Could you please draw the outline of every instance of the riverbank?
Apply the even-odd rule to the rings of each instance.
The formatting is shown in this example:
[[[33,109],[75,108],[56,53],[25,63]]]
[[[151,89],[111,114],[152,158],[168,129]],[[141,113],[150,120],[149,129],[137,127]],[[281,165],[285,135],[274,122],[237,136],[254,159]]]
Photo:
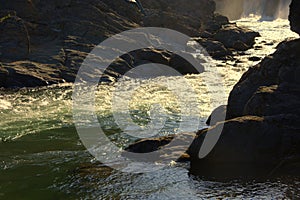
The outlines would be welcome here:
[[[140,27],[161,27],[173,29],[191,37],[202,37],[197,39],[215,59],[230,59],[232,54],[238,50],[246,50],[252,47],[255,38],[259,34],[246,28],[242,29],[230,23],[226,17],[214,13],[216,4],[211,0],[191,1],[188,5],[182,0],[174,2],[160,1],[155,4],[146,1],[142,1],[148,15],[144,15],[133,5],[120,0],[115,2],[99,0],[58,2],[38,1],[5,2],[0,11],[0,43],[3,50],[0,55],[0,87],[13,88],[45,86],[53,84],[74,82],[77,72],[88,53],[98,44],[109,37],[123,31]],[[146,61],[151,62],[155,61],[164,64],[169,64],[181,73],[195,73],[194,69],[189,69],[188,65],[178,66],[182,62],[171,52],[160,51],[148,49],[140,53],[133,52],[125,55],[111,65],[113,73],[105,73],[106,81],[113,80],[132,68]],[[224,36],[228,40],[223,40]]]

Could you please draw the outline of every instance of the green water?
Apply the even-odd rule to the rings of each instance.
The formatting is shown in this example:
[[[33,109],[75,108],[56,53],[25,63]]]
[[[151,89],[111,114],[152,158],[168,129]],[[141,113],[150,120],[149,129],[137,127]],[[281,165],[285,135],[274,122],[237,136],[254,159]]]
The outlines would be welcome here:
[[[73,123],[71,105],[72,84],[36,89],[24,89],[17,91],[2,91],[1,96],[2,105],[1,112],[1,133],[2,141],[0,145],[0,199],[130,199],[170,199],[233,198],[250,198],[257,197],[270,199],[275,198],[294,197],[298,194],[298,180],[280,179],[265,182],[244,182],[236,180],[231,182],[215,182],[202,180],[188,175],[189,163],[169,165],[160,170],[143,174],[135,174],[125,173],[108,168],[100,163],[90,155],[82,144]],[[109,98],[103,95],[109,95],[113,86],[104,85],[99,87],[97,105],[97,115],[103,129],[108,137],[120,147],[124,147],[135,140],[125,134],[114,122],[112,114],[109,110]],[[149,104],[157,101],[162,103],[169,94],[164,88],[157,87],[154,91],[161,91],[156,99],[151,95],[147,98],[147,86],[138,93],[144,100],[134,100],[131,115],[139,125],[147,124]],[[177,104],[171,100],[166,106],[170,117],[160,135],[176,133],[179,122]],[[205,126],[205,121],[211,108],[208,106],[211,99],[201,95],[204,98],[199,98],[202,107],[200,111],[189,113],[193,115],[199,115],[200,128]],[[191,82],[197,82],[201,80],[201,76],[187,76]],[[199,90],[204,91],[200,85]],[[167,77],[159,77],[163,80]]]

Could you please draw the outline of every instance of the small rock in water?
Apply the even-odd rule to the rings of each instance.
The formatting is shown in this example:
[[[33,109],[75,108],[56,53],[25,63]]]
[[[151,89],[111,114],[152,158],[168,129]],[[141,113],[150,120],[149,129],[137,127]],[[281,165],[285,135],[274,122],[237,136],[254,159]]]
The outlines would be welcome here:
[[[255,61],[260,61],[261,59],[262,58],[255,56],[251,56],[253,57],[249,57],[248,60],[250,61],[257,62]]]
[[[238,42],[234,43],[233,48],[236,50],[241,51],[245,51],[249,49],[250,47],[244,43],[240,41],[236,41]]]
[[[260,46],[255,46],[254,49],[257,50],[261,50],[263,47],[259,45]]]
[[[272,42],[267,42],[269,43],[265,43],[265,45],[269,46],[273,46],[275,44]]]

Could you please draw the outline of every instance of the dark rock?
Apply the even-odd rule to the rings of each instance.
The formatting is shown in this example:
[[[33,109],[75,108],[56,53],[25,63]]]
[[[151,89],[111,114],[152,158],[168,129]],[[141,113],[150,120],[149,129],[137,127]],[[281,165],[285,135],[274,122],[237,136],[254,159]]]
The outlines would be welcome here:
[[[248,45],[248,49],[253,46],[255,42],[255,38],[259,36],[259,33],[253,31],[248,29],[240,28],[235,25],[227,25],[218,31],[214,37],[217,40],[221,42],[228,48],[232,48],[238,50],[247,50]],[[242,44],[243,42],[243,47],[241,48]]]
[[[212,38],[213,36],[213,34],[207,31],[204,31],[200,32],[200,37],[203,38]]]
[[[300,17],[299,12],[300,6],[300,2],[296,0],[293,0],[290,6],[290,12],[289,17],[291,28],[291,30],[299,34],[300,34]]]
[[[263,47],[259,45],[254,47],[255,50],[259,50],[263,49]]]
[[[150,15],[145,16],[143,21],[143,25],[146,27],[162,27],[172,29],[191,36],[199,36],[199,30],[201,26],[201,22],[200,20],[196,18],[192,18],[188,16],[183,16],[176,13],[164,12],[162,11],[152,10]],[[176,21],[176,23],[173,22]]]
[[[184,0],[163,0],[155,1],[141,0],[146,12],[146,17],[135,7],[125,1],[96,0],[60,1],[56,0],[28,1],[8,1],[0,0],[1,5],[0,14],[0,57],[3,67],[1,76],[8,75],[9,77],[2,79],[0,87],[17,87],[38,86],[55,83],[74,81],[78,70],[87,55],[94,47],[107,38],[123,31],[143,26],[155,26],[169,28],[182,32],[192,37],[205,36],[209,41],[207,47],[214,58],[223,59],[232,52],[214,39],[215,33],[223,26],[229,23],[226,17],[214,13],[216,4],[213,0],[193,0],[188,3]],[[116,59],[101,79],[106,81],[113,80],[139,64],[143,64],[156,61],[162,64],[168,64],[183,74],[203,72],[199,69],[195,70],[188,62],[169,52],[146,49],[137,54],[132,55],[130,59]],[[27,81],[17,75],[22,68],[21,74],[34,81]],[[18,65],[21,63],[35,63],[29,68]],[[12,69],[17,73],[5,73]],[[47,75],[50,69],[52,75]]]
[[[227,56],[232,54],[232,52],[226,48],[225,47],[221,42],[212,40],[211,39],[197,38],[198,39],[194,39],[203,47],[204,47],[209,54],[211,56],[216,59],[226,59]]]
[[[300,75],[300,39],[296,40],[281,42],[274,54],[265,58],[261,63],[249,69],[235,86],[230,94],[227,109],[227,121],[220,123],[210,129],[206,129],[198,132],[197,137],[189,148],[188,153],[191,158],[191,167],[190,172],[196,175],[220,178],[258,178],[256,177],[269,178],[279,175],[285,175],[300,176],[300,82],[298,78]],[[198,155],[205,137],[208,133],[212,137],[217,136],[218,132],[222,134],[211,152],[204,158],[200,159]],[[291,9],[291,16],[296,15],[295,10]]]
[[[215,32],[222,28],[223,25],[225,25],[229,24],[229,22],[228,18],[218,14],[215,14],[213,18],[209,20],[208,19],[204,25],[205,30],[207,30],[211,32]]]
[[[249,49],[250,49],[250,47],[244,43],[240,41],[236,41],[233,45],[233,48],[238,51],[245,51]]]
[[[241,79],[236,85],[230,93],[227,114],[227,119],[230,119],[245,115],[244,111],[247,104],[256,94],[260,94],[261,87],[266,87],[275,86],[277,87],[276,91],[281,93],[286,92],[278,88],[288,88],[283,85],[293,85],[294,90],[299,87],[299,81],[296,77],[300,75],[299,69],[300,63],[298,56],[300,52],[300,39],[292,41],[285,42],[279,45],[277,51],[272,55],[263,59],[263,61],[257,65],[251,68],[243,75]],[[284,102],[287,104],[293,100],[289,98],[289,101]],[[294,110],[291,106],[290,111]],[[275,107],[273,109],[277,110]]]
[[[200,65],[201,69],[197,69],[190,63],[186,60],[180,56],[171,52],[165,50],[151,49],[140,49],[121,56],[122,58],[115,59],[115,61],[109,66],[104,73],[114,78],[118,78],[120,77],[135,67],[145,64],[153,63],[165,65],[171,67],[183,75],[190,74],[198,74],[204,72],[204,67]],[[148,76],[162,75],[158,72],[153,72]],[[185,56],[190,56],[189,54]]]
[[[281,114],[288,114],[293,113],[297,114],[300,113],[300,87],[294,84],[290,84],[281,84],[278,88],[278,85],[267,86],[263,86],[259,88],[257,92],[251,97],[245,106],[243,114],[245,115],[268,116],[276,115]]]
[[[283,167],[291,161],[295,160],[299,162],[300,147],[299,122],[299,116],[289,115],[277,115],[268,117],[245,116],[227,121],[223,124],[219,124],[211,129],[200,131],[197,138],[195,139],[188,152],[191,157],[191,166],[190,173],[197,175],[218,178],[247,178],[260,177],[269,178],[277,174],[282,174],[291,175],[289,170],[293,169],[292,175],[300,175],[300,168],[292,168],[282,171]],[[213,150],[203,159],[199,159],[198,154],[204,138],[207,133],[212,134],[216,134],[219,130],[219,126],[224,126],[221,136]]]
[[[199,68],[196,68],[190,63],[180,56],[175,54],[172,54],[169,61],[169,66],[173,68],[179,72],[184,75],[189,74],[198,74],[204,72],[204,67],[201,65],[199,65]],[[185,56],[189,56],[191,57],[193,56],[189,54]]]
[[[125,150],[130,152],[139,153],[147,153],[157,151],[159,148],[168,144],[174,139],[174,136],[170,135],[170,136],[163,137],[150,139],[143,139],[139,141],[128,146]]]
[[[30,51],[30,37],[29,37],[27,28],[25,22],[20,18],[16,16],[15,15],[14,17],[12,13],[7,13],[7,15],[2,17],[2,19],[0,23],[0,47],[1,51],[0,54],[0,58],[3,62],[5,59],[16,60],[24,59],[28,58]]]
[[[262,59],[260,57],[252,56],[254,57],[249,57],[248,60],[250,61],[257,62],[255,61],[260,61]]]
[[[215,2],[212,0],[192,0],[188,2],[187,4],[185,0],[158,0],[154,2],[155,1],[147,0],[141,0],[141,2],[145,8],[157,10],[160,10],[173,13],[177,13],[181,15],[187,16],[204,20],[208,20],[208,16],[212,17],[214,13],[215,9]]]
[[[10,71],[5,79],[2,80],[0,87],[30,87],[39,86],[62,82],[74,82],[78,69],[88,53],[99,43],[109,36],[131,28],[139,26],[129,19],[130,14],[126,17],[121,16],[102,1],[95,0],[81,1],[52,1],[44,0],[42,1],[1,1],[0,43],[1,49],[1,53],[0,57],[2,62],[3,71]],[[124,1],[119,1],[120,8],[130,5]]]
[[[212,113],[209,117],[206,122],[207,125],[213,126],[217,124],[219,122],[225,121],[226,115],[227,106],[226,105],[222,105],[218,107],[212,112]]]
[[[140,50],[130,53],[133,57],[135,61],[137,64],[141,63],[141,61],[145,61],[149,63],[158,63],[166,65],[168,65],[170,57],[171,57],[172,53],[165,50],[147,49],[144,49]]]
[[[191,141],[195,138],[196,134],[192,132],[188,132],[186,133],[182,133],[175,135],[171,135],[163,137],[155,138],[144,139],[140,140],[135,143],[128,146],[125,150],[126,151],[136,153],[145,153],[156,152],[159,150],[161,150],[160,154],[156,155],[159,157],[155,158],[150,158],[152,159],[156,159],[162,161],[167,161],[165,160],[171,161],[184,162],[189,161],[190,158],[188,154],[185,153],[189,146]],[[169,148],[168,145],[171,141],[175,139],[176,137],[176,144],[172,144],[172,147]],[[145,160],[146,162],[148,161],[149,163],[149,160]],[[126,154],[123,155],[126,156]]]

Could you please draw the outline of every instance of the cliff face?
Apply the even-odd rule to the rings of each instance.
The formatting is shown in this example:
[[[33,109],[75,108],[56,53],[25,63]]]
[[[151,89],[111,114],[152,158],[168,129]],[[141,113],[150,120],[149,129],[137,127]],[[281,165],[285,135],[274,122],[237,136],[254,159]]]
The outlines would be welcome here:
[[[1,63],[0,74],[0,87],[32,87],[64,82],[73,82],[80,66],[87,54],[97,45],[110,36],[134,28],[144,26],[171,28],[193,37],[204,36],[205,40],[199,41],[217,57],[225,57],[231,53],[227,48],[233,48],[234,44],[228,44],[223,41],[219,41],[215,35],[222,29],[222,25],[228,24],[228,18],[214,14],[216,4],[211,0],[192,0],[187,3],[183,0],[159,0],[155,1],[147,0],[141,1],[148,15],[143,15],[134,4],[130,4],[123,0],[118,1],[104,0],[80,0],[74,1],[68,0],[64,1],[52,0],[24,0],[12,1],[0,0],[0,59]],[[174,55],[170,52],[150,52],[148,58],[143,55],[143,58],[133,57],[141,54],[129,56],[115,64],[115,74],[122,74],[124,68],[128,70],[134,67],[131,63],[138,63],[141,59],[150,61],[161,57],[160,63],[167,63]],[[241,41],[251,41],[243,47],[250,48],[256,34],[244,34],[244,29],[237,29],[241,36]],[[221,32],[227,35],[235,34],[237,27],[234,26]],[[194,73],[187,65],[184,73]],[[234,41],[240,37],[234,36]],[[167,54],[168,56],[161,56]]]
[[[200,131],[189,151],[191,158],[191,172],[195,174],[217,176],[221,177],[254,176],[267,177],[280,174],[300,175],[299,165],[300,151],[300,83],[299,78],[300,74],[300,39],[283,42],[277,47],[277,51],[273,54],[267,57],[259,64],[249,69],[235,86],[230,95],[227,108],[227,121],[221,122],[210,129],[210,133],[206,130]],[[201,145],[206,134],[214,134],[223,126],[224,125],[220,139],[211,153],[205,159],[199,159],[198,154]],[[299,1],[295,0],[291,3],[290,16],[292,30],[298,31],[299,21],[294,20],[299,17]]]

